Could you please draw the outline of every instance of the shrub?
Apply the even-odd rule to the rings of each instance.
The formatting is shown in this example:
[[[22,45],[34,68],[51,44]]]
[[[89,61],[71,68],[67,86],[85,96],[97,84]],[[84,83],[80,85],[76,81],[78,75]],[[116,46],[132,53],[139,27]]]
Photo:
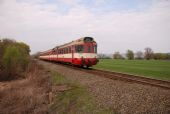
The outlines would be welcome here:
[[[18,76],[20,76],[20,74],[24,71],[25,71],[26,68],[29,62],[29,55],[24,52],[23,49],[16,46],[8,46],[6,49],[2,59],[3,61],[3,66],[5,70],[6,79],[7,77],[10,78],[14,78]]]

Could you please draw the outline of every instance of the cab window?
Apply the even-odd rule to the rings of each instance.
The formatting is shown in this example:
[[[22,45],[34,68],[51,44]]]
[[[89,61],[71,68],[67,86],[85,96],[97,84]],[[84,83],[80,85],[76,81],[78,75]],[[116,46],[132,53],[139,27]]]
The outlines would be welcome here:
[[[93,47],[89,46],[87,48],[87,53],[88,53],[92,52],[92,48]]]

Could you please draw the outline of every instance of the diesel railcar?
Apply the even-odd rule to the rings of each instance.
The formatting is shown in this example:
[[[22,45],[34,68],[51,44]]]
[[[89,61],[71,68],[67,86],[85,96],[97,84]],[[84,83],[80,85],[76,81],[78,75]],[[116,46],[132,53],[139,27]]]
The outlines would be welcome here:
[[[40,59],[44,60],[53,61],[67,63],[74,65],[85,67],[89,67],[93,65],[96,65],[98,61],[97,56],[97,44],[93,38],[91,37],[84,37],[82,38],[81,38],[60,46],[56,46],[55,48],[40,53],[39,58]]]

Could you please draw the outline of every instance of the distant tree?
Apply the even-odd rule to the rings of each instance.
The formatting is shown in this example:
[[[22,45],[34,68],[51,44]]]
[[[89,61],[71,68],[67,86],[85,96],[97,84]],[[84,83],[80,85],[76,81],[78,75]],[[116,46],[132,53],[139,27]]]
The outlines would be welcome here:
[[[113,54],[113,58],[116,59],[124,59],[122,55],[118,52],[116,52]]]
[[[101,59],[105,57],[105,55],[103,54],[98,54],[98,58]]]
[[[154,53],[153,59],[154,58],[155,60],[159,60],[162,59],[162,53]]]
[[[145,59],[149,60],[153,58],[153,50],[151,48],[147,47],[146,49],[145,47],[145,51],[144,55]]]
[[[153,56],[154,59],[157,60],[168,60],[169,56],[167,53],[154,53]]]
[[[170,53],[167,53],[167,59],[170,60]]]
[[[143,59],[143,52],[141,51],[137,51],[136,54],[136,59]]]
[[[129,60],[133,60],[134,58],[134,54],[132,50],[127,50],[126,56]]]
[[[38,59],[41,52],[38,52],[32,55],[30,56],[33,58]]]

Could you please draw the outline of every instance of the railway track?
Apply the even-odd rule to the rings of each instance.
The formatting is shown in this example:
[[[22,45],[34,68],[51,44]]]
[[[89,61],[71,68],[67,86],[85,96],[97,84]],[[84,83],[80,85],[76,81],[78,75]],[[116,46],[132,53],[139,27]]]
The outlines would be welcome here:
[[[162,88],[166,89],[170,89],[170,81],[161,80],[155,79],[144,77],[134,75],[122,73],[114,72],[110,71],[106,71],[97,69],[90,68],[86,69],[84,68],[76,67],[69,65],[62,64],[56,63],[57,64],[65,66],[75,70],[83,71],[84,72],[93,74],[107,78],[117,80],[125,81],[131,83],[139,83],[144,85],[148,85]]]
[[[97,74],[104,77],[117,80],[121,80],[130,82],[139,83],[141,84],[154,86],[166,89],[170,89],[170,81],[167,81],[155,79],[149,78],[138,76],[127,74],[114,72],[108,71],[106,71],[95,69],[92,70],[88,72],[90,73]]]
[[[96,69],[86,69],[74,68],[74,69],[93,74],[104,77],[111,79],[124,81],[134,83],[138,83],[142,84],[147,85],[158,87],[166,89],[170,89],[170,81],[167,81],[155,79],[145,77],[137,76],[129,74],[119,73],[115,72],[107,71]]]

